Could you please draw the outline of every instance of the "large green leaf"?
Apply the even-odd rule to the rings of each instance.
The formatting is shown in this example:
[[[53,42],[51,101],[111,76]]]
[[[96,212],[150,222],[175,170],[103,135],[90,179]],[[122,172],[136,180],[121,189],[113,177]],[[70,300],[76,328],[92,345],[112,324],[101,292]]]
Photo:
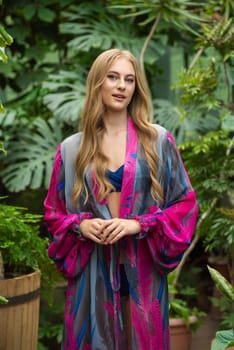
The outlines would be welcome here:
[[[233,347],[234,345],[234,332],[231,328],[230,330],[226,330],[218,331],[217,330],[215,340],[212,344],[211,350],[224,350],[228,347]]]
[[[73,38],[68,43],[68,47],[74,51],[74,53],[83,52],[89,52],[94,49],[103,51],[115,47],[131,50],[130,51],[138,57],[140,53],[145,40],[145,36],[141,36],[136,30],[136,26],[131,24],[128,19],[123,19],[119,20],[113,14],[109,14],[107,10],[103,13],[103,6],[88,7],[84,8],[82,4],[70,7],[70,12],[68,11],[64,13],[64,22],[60,24],[60,31],[64,34],[70,34]],[[145,57],[145,63],[150,64],[155,63],[160,56],[164,53],[167,38],[164,34],[159,37],[155,37],[154,41],[150,42]],[[87,22],[87,16],[88,15],[89,19]]]
[[[156,122],[163,126],[172,133],[176,140],[178,144],[180,144],[190,139],[196,139],[199,134],[207,132],[211,130],[215,130],[219,125],[219,120],[216,116],[211,113],[206,113],[205,117],[201,112],[196,110],[188,112],[183,108],[173,104],[169,101],[161,99],[153,99],[154,107],[154,112],[155,116],[154,118]]]
[[[52,119],[47,122],[40,118],[36,118],[33,123],[33,128],[21,130],[19,140],[9,143],[7,151],[8,151],[7,156],[3,158],[4,166],[0,173],[3,182],[7,189],[12,192],[18,192],[27,188],[37,189],[41,187],[48,188],[56,148],[59,142],[61,142],[62,137],[62,133],[55,119]]]
[[[138,17],[140,18],[140,25],[144,26],[149,23],[155,21],[155,18],[160,15],[161,19],[166,22],[171,26],[173,26],[173,28],[178,27],[178,29],[185,29],[194,33],[196,33],[189,23],[189,22],[198,23],[200,20],[199,16],[196,13],[196,9],[201,10],[203,3],[185,0],[173,0],[175,1],[167,0],[162,1],[160,0],[153,0],[149,1],[141,0],[135,0],[134,2],[130,0],[117,0],[119,1],[111,0],[112,6],[110,7],[125,10],[125,13],[121,17],[125,18]]]
[[[77,125],[77,122],[82,110],[85,96],[85,85],[84,72],[81,71],[77,72],[60,71],[58,74],[53,74],[49,76],[49,81],[46,81],[43,85],[48,91],[48,93],[43,100],[45,104],[54,114],[59,121],[68,124]]]

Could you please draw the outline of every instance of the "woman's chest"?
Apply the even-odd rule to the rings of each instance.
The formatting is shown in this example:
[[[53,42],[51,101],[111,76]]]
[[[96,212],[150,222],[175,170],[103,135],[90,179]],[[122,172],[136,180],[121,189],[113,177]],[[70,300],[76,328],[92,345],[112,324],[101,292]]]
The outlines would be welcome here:
[[[119,135],[107,136],[102,139],[101,146],[102,151],[108,159],[108,168],[113,171],[114,171],[124,164],[125,160],[126,152],[126,134],[121,134]]]

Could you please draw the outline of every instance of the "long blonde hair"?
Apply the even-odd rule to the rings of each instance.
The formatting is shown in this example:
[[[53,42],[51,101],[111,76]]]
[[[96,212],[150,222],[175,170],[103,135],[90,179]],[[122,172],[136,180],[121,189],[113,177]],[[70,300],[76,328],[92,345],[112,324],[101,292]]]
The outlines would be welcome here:
[[[155,149],[157,147],[152,147],[152,141],[157,142],[157,131],[148,120],[152,110],[152,106],[149,89],[145,78],[135,57],[128,50],[110,49],[100,54],[93,63],[90,70],[87,78],[86,91],[86,98],[82,115],[82,138],[76,161],[76,167],[75,180],[72,197],[75,204],[82,191],[85,191],[85,200],[88,201],[88,191],[85,179],[86,172],[91,161],[95,180],[98,189],[97,196],[97,200],[100,201],[107,197],[108,194],[113,187],[106,178],[106,172],[108,163],[108,159],[101,150],[100,143],[100,139],[104,130],[104,126],[102,117],[104,112],[104,106],[102,101],[101,88],[107,73],[113,62],[121,57],[127,58],[132,64],[135,72],[136,80],[136,87],[131,101],[128,107],[128,114],[132,119],[136,128],[139,140],[143,148],[148,163],[151,180],[151,194],[156,199],[162,199],[163,194],[161,186],[157,180],[158,160],[158,156]]]

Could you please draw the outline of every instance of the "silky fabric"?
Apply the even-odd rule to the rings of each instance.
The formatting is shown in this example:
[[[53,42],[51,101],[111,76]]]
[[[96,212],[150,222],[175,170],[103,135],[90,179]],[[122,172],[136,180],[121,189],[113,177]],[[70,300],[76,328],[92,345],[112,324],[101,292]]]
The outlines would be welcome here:
[[[114,186],[115,190],[112,191],[117,192],[121,192],[122,185],[123,175],[124,166],[122,165],[115,171],[108,170],[107,173],[107,177],[111,184]]]
[[[126,148],[120,204],[120,217],[138,220],[141,227],[141,233],[125,237],[113,245],[103,245],[94,243],[80,234],[79,225],[82,220],[98,217],[110,220],[111,215],[106,201],[96,202],[97,189],[91,163],[85,176],[89,194],[88,202],[84,201],[84,192],[79,198],[75,207],[71,200],[75,174],[76,156],[83,133],[78,133],[69,137],[59,145],[56,154],[49,190],[44,203],[45,209],[45,221],[52,238],[48,250],[49,257],[54,260],[58,269],[68,280],[64,321],[63,350],[127,350],[126,329],[124,314],[124,298],[120,298],[120,250],[129,287],[132,333],[132,350],[169,350],[168,294],[167,274],[178,265],[185,251],[190,245],[196,223],[198,208],[195,194],[173,138],[167,130],[158,125],[154,125],[158,133],[158,140],[152,140],[152,147],[156,147],[159,156],[158,171],[158,180],[163,188],[164,196],[163,202],[159,202],[152,198],[150,191],[151,182],[148,165],[141,145],[138,141],[136,130],[132,119],[128,118]]]

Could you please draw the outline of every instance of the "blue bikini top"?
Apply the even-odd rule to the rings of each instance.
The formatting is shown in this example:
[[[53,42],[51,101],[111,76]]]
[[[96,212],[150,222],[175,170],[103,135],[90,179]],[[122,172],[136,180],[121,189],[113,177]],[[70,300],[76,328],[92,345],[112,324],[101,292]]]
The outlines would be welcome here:
[[[111,184],[115,187],[115,192],[120,192],[121,190],[123,177],[124,165],[122,165],[115,171],[108,170],[107,173],[108,180],[109,180]]]

